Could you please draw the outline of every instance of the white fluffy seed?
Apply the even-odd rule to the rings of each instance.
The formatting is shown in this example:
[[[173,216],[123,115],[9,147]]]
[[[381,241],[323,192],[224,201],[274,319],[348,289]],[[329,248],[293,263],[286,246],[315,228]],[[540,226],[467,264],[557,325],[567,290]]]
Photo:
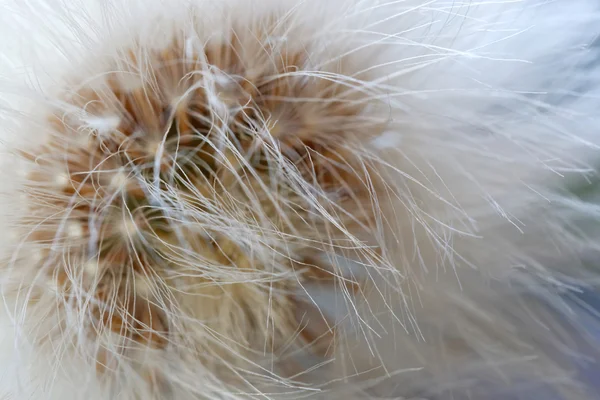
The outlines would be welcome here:
[[[92,129],[96,131],[100,134],[105,134],[117,129],[121,121],[119,117],[113,116],[109,116],[101,117],[92,116],[84,119],[84,121],[87,127]]]
[[[69,222],[66,228],[67,236],[74,239],[83,237],[84,233],[83,227],[81,223],[77,222]]]
[[[89,276],[96,276],[99,270],[99,263],[95,260],[90,260],[85,263],[83,267],[84,269],[84,273]]]
[[[58,173],[54,178],[54,183],[58,188],[62,188],[66,187],[69,183],[70,179],[68,175],[64,173]]]

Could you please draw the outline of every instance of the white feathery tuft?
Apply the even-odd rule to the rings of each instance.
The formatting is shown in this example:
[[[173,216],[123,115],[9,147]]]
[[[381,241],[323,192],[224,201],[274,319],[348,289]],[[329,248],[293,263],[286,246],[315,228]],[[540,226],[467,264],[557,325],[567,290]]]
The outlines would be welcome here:
[[[0,0],[0,272],[0,398],[34,399],[362,399],[539,398],[592,400],[598,387],[585,375],[600,356],[594,330],[600,328],[600,314],[585,299],[597,290],[600,241],[598,198],[572,193],[574,185],[590,192],[598,183],[597,164],[600,159],[600,5],[592,0],[219,0]]]

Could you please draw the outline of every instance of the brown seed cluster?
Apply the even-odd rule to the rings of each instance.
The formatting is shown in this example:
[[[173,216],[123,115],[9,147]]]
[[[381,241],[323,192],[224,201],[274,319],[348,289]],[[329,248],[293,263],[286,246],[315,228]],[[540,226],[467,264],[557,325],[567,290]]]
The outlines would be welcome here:
[[[256,332],[239,334],[256,339],[248,347],[262,348],[267,341],[272,347],[290,338],[298,328],[294,290],[300,281],[338,281],[334,272],[311,256],[320,251],[332,251],[347,229],[370,223],[364,202],[374,185],[369,169],[347,145],[368,126],[360,118],[366,105],[359,92],[337,80],[301,73],[309,67],[308,50],[264,46],[268,32],[242,39],[234,34],[224,43],[205,43],[190,51],[185,38],[179,38],[163,50],[130,49],[99,84],[83,86],[64,95],[64,105],[48,118],[52,133],[48,143],[26,155],[36,164],[27,191],[33,205],[27,224],[36,227],[28,238],[42,253],[39,264],[65,300],[64,305],[85,314],[91,336],[115,335],[123,340],[122,349],[131,341],[156,350],[176,346],[183,329],[176,321],[183,315],[201,315],[202,300],[186,303],[186,296],[209,294],[229,298],[247,314],[245,324]],[[267,328],[258,316],[270,307],[277,330]],[[268,294],[255,305],[256,292],[276,292],[274,304],[268,304]],[[106,352],[99,351],[97,358],[100,365],[108,364]],[[298,337],[311,342],[315,337],[306,331]],[[271,337],[286,332],[289,337]],[[379,128],[373,123],[371,134]]]

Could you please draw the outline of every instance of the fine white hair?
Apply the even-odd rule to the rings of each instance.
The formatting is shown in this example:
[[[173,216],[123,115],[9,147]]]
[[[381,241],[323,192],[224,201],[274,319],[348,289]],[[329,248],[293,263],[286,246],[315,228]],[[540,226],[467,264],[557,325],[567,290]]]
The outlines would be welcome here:
[[[0,0],[0,294],[0,399],[283,399],[287,398],[526,399],[534,398],[593,399],[595,390],[581,370],[600,358],[591,330],[600,330],[600,315],[583,301],[583,295],[596,290],[600,249],[600,208],[590,191],[598,181],[596,165],[600,157],[600,4],[591,0]],[[214,152],[241,189],[238,195],[226,190],[219,201],[202,200],[205,192],[190,184],[185,196],[160,174],[164,157],[173,157],[175,173],[180,155],[167,154],[166,134],[143,139],[152,156],[141,188],[149,209],[160,211],[178,245],[160,238],[171,273],[138,273],[128,283],[137,294],[158,299],[144,304],[165,316],[164,322],[151,313],[141,332],[151,332],[145,341],[121,343],[105,326],[96,329],[99,339],[88,337],[93,299],[83,282],[100,274],[99,260],[77,259],[69,249],[81,238],[105,235],[73,220],[77,212],[73,195],[54,197],[73,177],[49,166],[68,164],[68,156],[53,152],[55,164],[37,150],[51,141],[74,144],[62,138],[47,116],[57,116],[61,125],[76,121],[84,139],[109,137],[123,122],[117,115],[97,113],[108,75],[117,77],[118,89],[168,93],[170,110],[178,110],[188,94],[201,88]],[[299,346],[284,356],[268,349],[277,339],[291,350],[299,333],[282,322],[289,315],[288,290],[303,300],[308,310],[299,320],[328,315],[325,331],[336,330],[324,357],[305,354],[308,346]],[[291,78],[304,97],[289,94],[284,84],[263,100],[285,104],[280,114],[265,115],[252,100],[232,106],[223,93],[242,81],[249,82],[265,68],[287,62],[297,53],[303,54],[293,68],[274,71],[266,84]],[[232,164],[250,164],[231,138],[232,108],[254,122],[239,129],[256,139],[267,156],[269,182],[288,188],[296,197],[281,199],[283,189],[250,184],[254,166],[247,177]],[[301,142],[319,145],[312,158],[328,152],[328,168],[341,163],[355,180],[333,174],[336,192],[308,180],[281,144],[296,134]],[[175,44],[180,58],[206,57],[188,75],[175,77],[175,86],[192,77],[195,83],[179,94],[162,87],[169,78],[154,76],[155,55]],[[302,280],[306,265],[285,267],[290,258],[307,253],[330,268],[334,283],[327,287]],[[208,62],[210,47],[237,42],[248,64],[239,73]],[[121,191],[139,169],[114,166],[108,156],[85,173],[94,179],[97,167],[111,174],[105,186]],[[127,208],[116,228],[125,243],[150,241]],[[227,261],[207,260],[191,236],[201,231]],[[119,367],[102,373],[92,360],[101,345],[117,360]],[[67,301],[51,283],[63,267],[73,291]],[[49,226],[66,239],[31,242],[30,237]],[[229,268],[242,263],[234,253],[243,253],[260,269]],[[170,335],[153,348],[152,336],[166,330]],[[345,285],[355,278],[361,282],[355,294]],[[58,247],[61,257],[43,260]],[[252,347],[252,340],[265,343],[259,351]],[[101,200],[102,216],[112,210]],[[62,210],[50,202],[66,200]],[[200,276],[214,287],[191,279]]]

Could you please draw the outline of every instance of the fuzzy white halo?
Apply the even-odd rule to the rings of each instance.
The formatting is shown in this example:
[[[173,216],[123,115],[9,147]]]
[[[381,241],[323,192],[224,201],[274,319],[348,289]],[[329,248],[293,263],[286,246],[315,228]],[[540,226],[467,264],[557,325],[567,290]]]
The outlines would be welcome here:
[[[600,355],[590,332],[600,329],[600,317],[582,300],[598,283],[599,205],[572,192],[573,186],[593,187],[600,153],[600,47],[600,6],[591,0],[483,0],[479,1],[371,0],[1,0],[0,5],[0,227],[0,399],[233,399],[260,398],[593,399],[595,390],[586,373]]]

